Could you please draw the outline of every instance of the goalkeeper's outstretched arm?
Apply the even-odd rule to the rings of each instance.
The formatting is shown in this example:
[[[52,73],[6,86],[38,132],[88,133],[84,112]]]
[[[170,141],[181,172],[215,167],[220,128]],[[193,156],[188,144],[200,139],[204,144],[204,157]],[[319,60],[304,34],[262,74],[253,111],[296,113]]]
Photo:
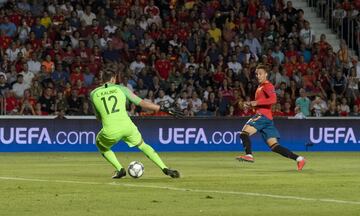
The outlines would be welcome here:
[[[140,100],[139,106],[140,106],[145,109],[152,110],[156,112],[160,111],[165,112],[177,118],[181,118],[184,117],[184,114],[178,107],[174,106],[169,107],[161,106],[158,105],[151,102],[146,101],[142,100],[141,102]]]
[[[139,103],[139,107],[140,106],[143,108],[147,110],[151,110],[156,112],[160,111],[160,106],[151,102],[150,102],[143,100]]]

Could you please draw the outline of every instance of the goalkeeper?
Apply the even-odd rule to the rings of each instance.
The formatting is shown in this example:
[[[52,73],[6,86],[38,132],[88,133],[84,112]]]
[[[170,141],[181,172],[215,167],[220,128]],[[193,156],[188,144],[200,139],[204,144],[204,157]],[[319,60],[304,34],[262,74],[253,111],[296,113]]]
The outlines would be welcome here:
[[[174,108],[166,108],[143,100],[134,94],[126,87],[122,85],[116,85],[116,72],[107,70],[102,72],[103,85],[98,87],[91,92],[90,96],[97,119],[102,122],[102,128],[96,137],[96,146],[107,161],[114,166],[116,170],[114,176],[111,178],[120,178],[126,176],[126,171],[117,159],[111,147],[121,140],[125,141],[130,147],[137,147],[162,170],[164,174],[174,178],[179,178],[180,174],[179,171],[168,168],[151,146],[145,143],[138,129],[128,116],[126,109],[126,99],[128,99],[135,104],[140,106],[145,109],[156,111],[163,111],[175,116],[176,117],[181,117],[183,113]]]

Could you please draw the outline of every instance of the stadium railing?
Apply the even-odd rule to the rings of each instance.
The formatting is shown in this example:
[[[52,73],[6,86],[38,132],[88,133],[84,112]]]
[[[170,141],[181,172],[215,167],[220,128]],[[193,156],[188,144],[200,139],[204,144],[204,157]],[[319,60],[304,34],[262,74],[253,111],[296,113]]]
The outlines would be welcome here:
[[[347,44],[349,49],[355,51],[360,56],[360,25],[360,20],[357,20],[359,16],[357,17],[350,18],[347,16],[337,23],[338,21],[332,15],[337,3],[332,0],[328,1],[329,0],[307,0],[307,4],[314,10],[316,11],[318,16],[322,18],[328,25],[328,26],[333,32],[337,33],[338,37],[345,40]],[[338,50],[333,50],[336,51]]]

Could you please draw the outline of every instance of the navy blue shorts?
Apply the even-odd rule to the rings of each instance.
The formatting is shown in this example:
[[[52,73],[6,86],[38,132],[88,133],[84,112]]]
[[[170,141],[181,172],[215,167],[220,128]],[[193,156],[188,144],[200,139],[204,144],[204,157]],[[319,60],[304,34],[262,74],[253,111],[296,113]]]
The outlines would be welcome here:
[[[277,129],[275,128],[273,120],[268,119],[266,116],[257,114],[252,117],[252,118],[248,120],[246,124],[251,126],[257,129],[257,131],[261,133],[262,137],[265,142],[270,138],[275,138],[280,139],[280,135]]]

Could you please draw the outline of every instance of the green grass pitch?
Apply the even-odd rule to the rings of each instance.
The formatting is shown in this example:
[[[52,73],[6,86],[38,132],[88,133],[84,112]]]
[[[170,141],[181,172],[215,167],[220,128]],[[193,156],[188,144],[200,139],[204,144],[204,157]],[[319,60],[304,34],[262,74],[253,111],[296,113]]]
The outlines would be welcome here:
[[[114,180],[110,179],[113,169],[98,153],[0,153],[0,216],[29,215],[43,216],[60,215],[122,215],[127,216],[142,215],[147,216],[202,215],[206,216],[219,215],[229,216],[234,215],[342,215],[360,215],[360,152],[344,153],[303,153],[309,161],[302,172],[296,171],[296,163],[270,152],[268,153],[255,153],[256,162],[252,164],[239,162],[234,159],[237,153],[159,153],[169,166],[179,169],[183,177],[179,179],[172,179],[166,176],[141,153],[116,153],[123,166],[134,160],[140,160],[145,165],[145,174],[139,179],[126,178]]]

